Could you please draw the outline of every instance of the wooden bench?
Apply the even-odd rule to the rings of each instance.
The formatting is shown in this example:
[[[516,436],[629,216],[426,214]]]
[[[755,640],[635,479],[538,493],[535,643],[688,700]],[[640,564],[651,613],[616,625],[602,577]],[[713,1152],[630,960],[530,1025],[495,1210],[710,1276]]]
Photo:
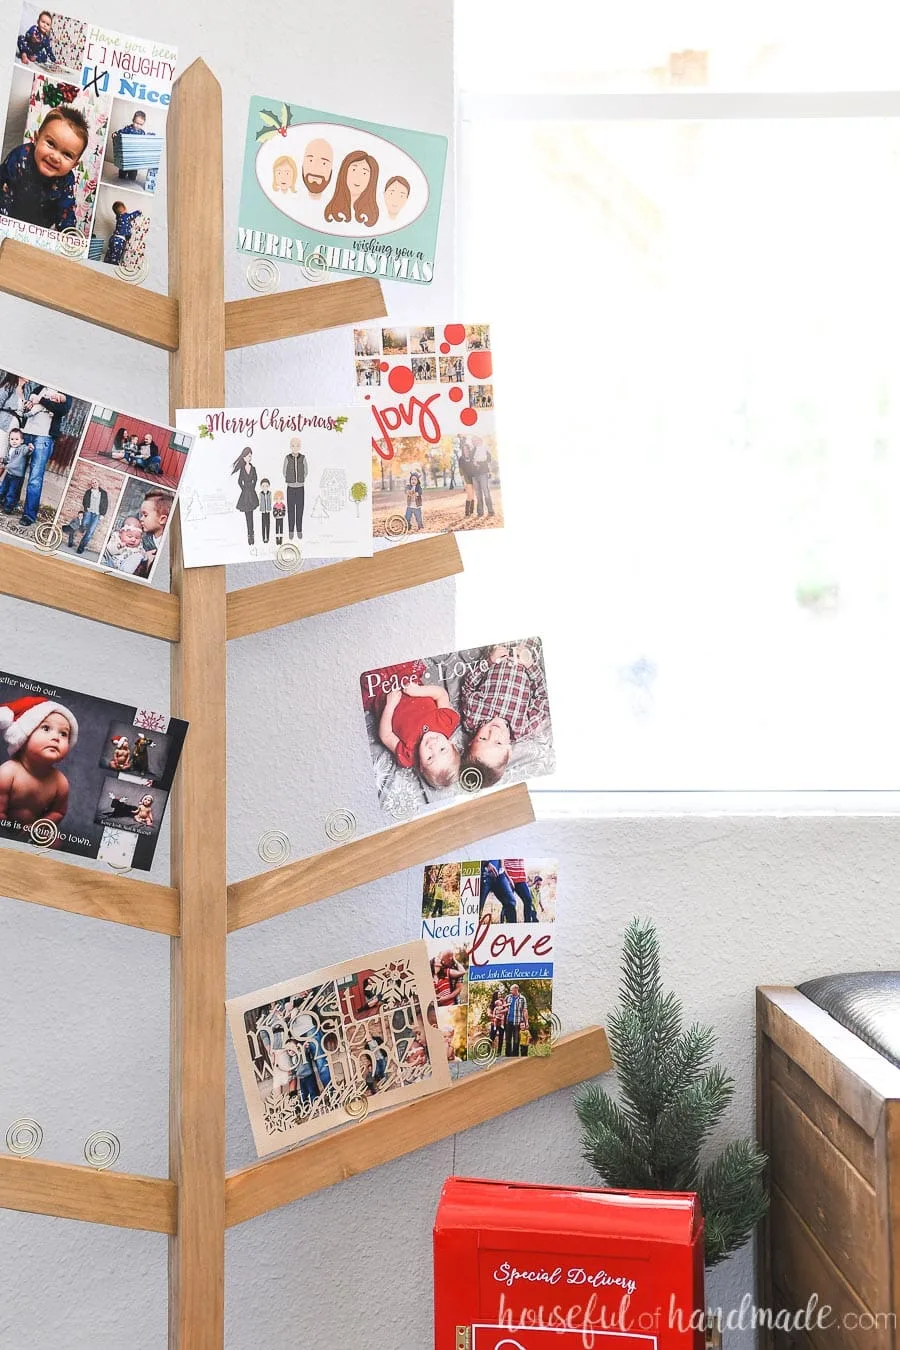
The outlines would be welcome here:
[[[764,1326],[760,1334],[760,1350],[841,1350],[900,1350],[897,1316],[900,1311],[900,1070],[795,988],[762,987],[757,990],[757,1111],[759,1143],[769,1156],[770,1214],[760,1230],[758,1252],[758,1307],[765,1309],[805,1309],[812,1296],[831,1309],[828,1330],[816,1325],[787,1333]]]

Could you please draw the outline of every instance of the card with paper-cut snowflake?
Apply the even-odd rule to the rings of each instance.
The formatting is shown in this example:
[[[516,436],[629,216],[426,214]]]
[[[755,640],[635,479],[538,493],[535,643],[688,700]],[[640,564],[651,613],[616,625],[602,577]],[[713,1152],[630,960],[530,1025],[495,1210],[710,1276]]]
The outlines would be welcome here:
[[[138,708],[135,713],[133,725],[143,729],[158,731],[163,733],[167,730],[169,719],[167,715],[155,710]]]
[[[97,858],[115,870],[130,870],[133,859],[138,837],[133,833],[110,827],[105,827],[102,832]]]
[[[419,941],[362,957],[229,1001],[227,1011],[254,1139],[259,1157],[302,1141],[335,1126],[449,1086],[450,1076],[442,1037],[437,1024],[434,991],[425,944]]]

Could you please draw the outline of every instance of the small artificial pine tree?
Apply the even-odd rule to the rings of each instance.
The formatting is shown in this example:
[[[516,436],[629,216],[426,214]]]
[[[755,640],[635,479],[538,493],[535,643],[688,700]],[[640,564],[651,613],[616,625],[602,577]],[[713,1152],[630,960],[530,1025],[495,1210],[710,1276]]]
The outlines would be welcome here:
[[[593,1084],[583,1089],[575,1101],[582,1128],[583,1153],[606,1186],[624,1189],[698,1192],[705,1221],[705,1259],[710,1268],[745,1244],[769,1205],[761,1177],[767,1158],[750,1138],[731,1142],[702,1169],[699,1160],[704,1143],[733,1098],[735,1080],[718,1065],[709,1066],[716,1037],[712,1028],[694,1024],[683,1031],[681,1002],[662,989],[658,938],[653,924],[634,919],[627,929],[623,950],[620,1007],[610,1016],[607,1030],[620,1089],[620,1102]]]

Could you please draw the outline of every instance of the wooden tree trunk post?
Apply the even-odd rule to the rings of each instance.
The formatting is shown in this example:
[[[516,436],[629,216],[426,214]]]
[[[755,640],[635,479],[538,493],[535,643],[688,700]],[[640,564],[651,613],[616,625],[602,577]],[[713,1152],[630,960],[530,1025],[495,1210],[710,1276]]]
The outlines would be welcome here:
[[[170,1176],[178,1186],[177,1232],[170,1240],[169,1342],[171,1350],[220,1350],[224,1342],[225,997],[226,929],[226,604],[224,567],[184,569],[179,530],[174,531],[172,549],[173,588],[181,600],[181,641],[172,648],[173,711],[190,723],[180,769],[173,823],[173,879],[181,894],[181,936],[172,940],[170,1134]],[[221,88],[204,63],[196,62],[176,81],[169,117],[169,289],[179,308],[179,347],[170,359],[171,421],[177,408],[225,405],[225,338]]]

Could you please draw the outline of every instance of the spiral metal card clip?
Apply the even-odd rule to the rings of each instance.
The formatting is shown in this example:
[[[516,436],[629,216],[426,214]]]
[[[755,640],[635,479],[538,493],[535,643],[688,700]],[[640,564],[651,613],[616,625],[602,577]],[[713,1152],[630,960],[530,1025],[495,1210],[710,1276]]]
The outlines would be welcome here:
[[[63,541],[63,532],[59,526],[51,522],[42,522],[35,529],[31,538],[35,548],[41,552],[50,554],[56,552]]]
[[[144,258],[137,262],[131,263],[122,262],[115,267],[115,274],[122,280],[132,284],[140,284],[148,278],[150,271],[149,262]]]
[[[38,1151],[43,1141],[43,1131],[41,1125],[32,1118],[19,1118],[12,1123],[6,1133],[6,1146],[9,1152],[20,1157],[27,1157]]]
[[[278,545],[275,556],[275,565],[279,570],[290,573],[299,570],[302,563],[302,549],[297,543],[290,541]]]
[[[246,279],[251,288],[259,293],[268,293],[273,291],[277,288],[280,278],[280,273],[276,264],[270,258],[257,258],[248,264],[246,271]]]
[[[120,1142],[116,1135],[108,1131],[94,1131],[86,1140],[83,1151],[85,1159],[88,1165],[99,1171],[112,1167],[119,1157],[120,1151]]]
[[[79,259],[85,254],[85,238],[76,228],[70,227],[58,233],[57,240],[60,254],[64,257],[71,259]]]
[[[267,831],[259,837],[257,848],[258,855],[265,863],[283,864],[291,854],[291,843],[289,837],[282,831]]]
[[[54,822],[46,818],[40,818],[32,823],[29,827],[28,832],[32,843],[40,847],[51,847],[59,837],[59,830]]]
[[[325,834],[333,842],[339,843],[348,842],[355,835],[357,827],[357,821],[353,812],[344,808],[331,811],[325,820]]]
[[[388,538],[396,538],[400,537],[408,532],[409,526],[404,515],[399,513],[393,513],[386,518],[385,523],[385,533]]]

